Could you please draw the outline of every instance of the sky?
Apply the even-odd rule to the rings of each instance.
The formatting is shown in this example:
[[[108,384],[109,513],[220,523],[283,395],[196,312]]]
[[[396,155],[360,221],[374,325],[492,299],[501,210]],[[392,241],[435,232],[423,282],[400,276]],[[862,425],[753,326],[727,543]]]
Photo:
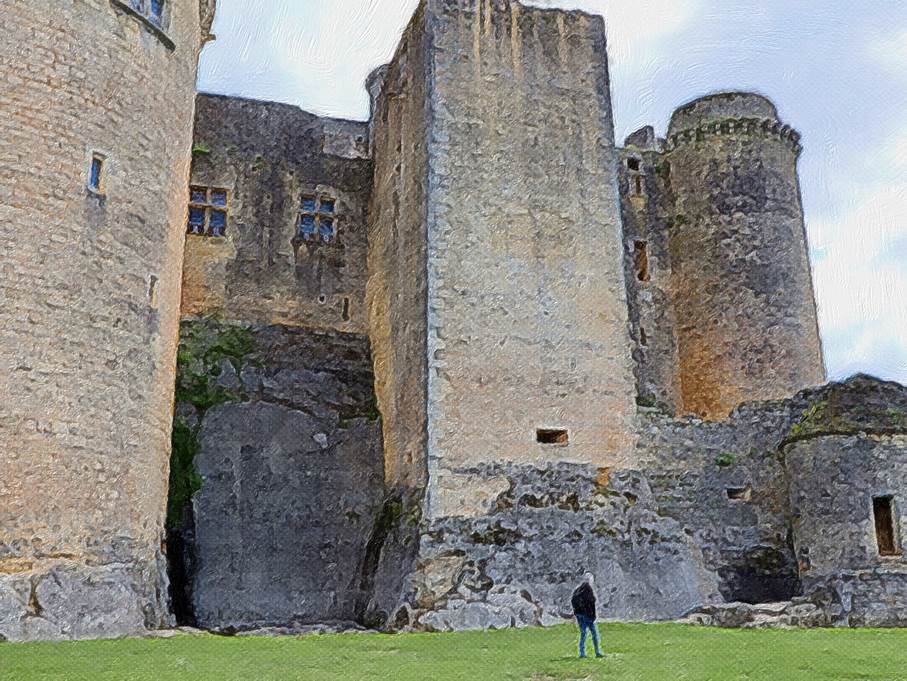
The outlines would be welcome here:
[[[776,102],[782,119],[803,133],[800,173],[822,340],[829,377],[836,380],[860,371],[907,384],[907,2],[899,0],[526,0],[524,4],[581,9],[606,17],[617,140],[648,123],[663,135],[671,113],[678,105],[714,90],[741,89],[759,91]],[[204,48],[198,85],[202,91],[292,103],[317,114],[365,120],[369,110],[363,83],[369,71],[389,60],[418,0],[219,0],[214,32],[218,39]]]

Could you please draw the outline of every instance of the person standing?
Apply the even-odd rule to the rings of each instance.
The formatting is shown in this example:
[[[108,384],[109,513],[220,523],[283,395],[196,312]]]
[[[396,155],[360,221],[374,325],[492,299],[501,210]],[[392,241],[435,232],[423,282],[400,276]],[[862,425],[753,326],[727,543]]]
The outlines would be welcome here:
[[[580,628],[579,653],[579,658],[586,658],[585,648],[587,632],[591,634],[596,657],[604,657],[599,646],[599,640],[595,622],[596,618],[596,599],[594,591],[594,576],[587,571],[583,576],[583,581],[573,592],[571,600],[572,607]]]

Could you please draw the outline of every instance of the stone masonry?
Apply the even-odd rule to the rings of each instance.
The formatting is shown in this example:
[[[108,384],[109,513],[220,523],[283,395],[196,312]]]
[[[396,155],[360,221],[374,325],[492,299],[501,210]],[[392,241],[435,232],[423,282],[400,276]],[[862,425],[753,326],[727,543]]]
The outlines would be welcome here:
[[[206,95],[198,96],[191,186],[225,190],[228,226],[223,237],[188,234],[182,292],[182,314],[195,315],[216,313],[228,319],[334,329],[362,334],[367,328],[364,302],[367,244],[366,211],[371,190],[372,168],[368,153],[368,128],[362,123],[320,118],[288,105]],[[326,242],[319,234],[308,240],[299,231],[302,196],[328,197],[335,202],[332,213],[334,236]]]
[[[115,0],[9,0],[0,5],[0,399],[0,637],[10,639],[103,637],[134,633],[170,623],[162,552],[187,186],[191,148],[197,59],[213,19],[214,1],[174,0],[158,20],[148,19],[149,5]],[[93,163],[100,165],[94,187],[90,178]]]
[[[390,63],[375,70],[365,84],[372,101],[369,122],[323,118],[289,105],[193,92],[197,57],[213,22],[214,0],[6,1],[0,8],[0,461],[0,640],[96,638],[134,634],[180,622],[228,632],[266,627],[285,632],[313,626],[432,630],[547,625],[569,618],[569,592],[585,570],[596,573],[601,614],[608,619],[674,619],[724,626],[907,626],[907,388],[863,375],[826,386],[796,165],[801,139],[763,95],[736,91],[706,95],[676,109],[663,140],[648,126],[615,144],[604,21],[588,13],[525,7],[515,0],[422,0]]]

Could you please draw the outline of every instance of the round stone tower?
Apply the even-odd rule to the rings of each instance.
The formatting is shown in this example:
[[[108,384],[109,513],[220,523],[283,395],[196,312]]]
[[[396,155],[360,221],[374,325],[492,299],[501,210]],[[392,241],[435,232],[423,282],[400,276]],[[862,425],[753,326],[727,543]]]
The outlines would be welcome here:
[[[742,401],[781,398],[825,380],[796,164],[800,149],[798,132],[780,122],[775,107],[769,100],[756,94],[731,92],[706,96],[677,109],[670,122],[667,144],[667,158],[675,213],[669,218],[669,247],[672,264],[672,287],[676,306],[678,346],[683,411],[711,419],[724,417]]]
[[[117,636],[160,625],[168,620],[162,552],[183,251],[198,57],[213,20],[214,0],[44,0],[4,2],[0,16],[0,413],[0,635],[10,640]]]

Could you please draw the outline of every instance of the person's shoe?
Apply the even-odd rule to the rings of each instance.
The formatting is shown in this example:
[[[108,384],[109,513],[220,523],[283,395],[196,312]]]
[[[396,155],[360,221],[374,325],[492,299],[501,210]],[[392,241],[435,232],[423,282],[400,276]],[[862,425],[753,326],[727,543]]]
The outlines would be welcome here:
[[[596,653],[596,658],[602,658],[606,656],[603,653],[599,652]]]
[[[580,656],[579,654],[579,659],[586,659],[587,656],[585,654],[581,654]]]

